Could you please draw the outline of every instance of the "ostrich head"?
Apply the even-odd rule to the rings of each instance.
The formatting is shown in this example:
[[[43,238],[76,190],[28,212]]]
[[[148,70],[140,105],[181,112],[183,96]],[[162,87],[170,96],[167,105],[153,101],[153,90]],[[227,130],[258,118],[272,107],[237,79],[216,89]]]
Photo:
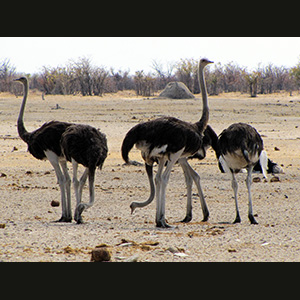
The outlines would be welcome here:
[[[17,81],[22,83],[25,84],[27,82],[27,78],[25,77],[21,77],[16,79],[12,80],[14,81]]]
[[[214,62],[209,60],[205,58],[203,58],[200,60],[200,64],[199,65],[203,67],[204,67],[209,64],[214,63]]]

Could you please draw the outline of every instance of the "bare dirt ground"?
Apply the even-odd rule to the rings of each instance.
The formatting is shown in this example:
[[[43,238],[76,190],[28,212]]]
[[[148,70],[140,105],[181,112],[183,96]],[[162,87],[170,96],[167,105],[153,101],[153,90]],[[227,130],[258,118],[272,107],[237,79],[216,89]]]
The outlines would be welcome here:
[[[108,137],[109,154],[102,170],[96,172],[96,198],[94,206],[83,213],[84,224],[78,225],[74,222],[65,224],[52,222],[61,217],[61,207],[51,207],[50,202],[54,199],[60,200],[60,195],[54,171],[49,162],[36,160],[27,151],[27,145],[19,139],[16,127],[16,121],[22,97],[17,98],[8,94],[0,94],[0,194],[0,261],[90,261],[92,248],[105,243],[111,253],[111,261],[124,261],[133,256],[139,261],[181,261],[300,261],[300,203],[299,198],[300,174],[300,94],[291,97],[286,94],[260,95],[254,99],[247,95],[227,94],[209,98],[210,110],[210,124],[218,134],[233,122],[245,122],[255,126],[263,137],[266,150],[270,158],[283,166],[285,173],[279,175],[280,182],[270,182],[271,174],[267,183],[263,181],[252,184],[253,208],[258,225],[250,225],[247,215],[248,200],[244,174],[238,174],[239,190],[239,204],[242,224],[231,224],[235,217],[235,209],[230,177],[219,172],[213,151],[209,150],[204,161],[192,160],[191,164],[201,176],[201,182],[210,212],[209,222],[201,223],[202,213],[195,186],[193,190],[193,220],[187,224],[177,223],[185,216],[186,190],[183,173],[179,166],[175,166],[170,178],[166,199],[166,218],[175,229],[156,229],[155,224],[155,200],[147,207],[137,210],[131,215],[129,206],[132,201],[145,201],[149,192],[147,177],[143,166],[124,166],[120,153],[120,146],[127,131],[137,123],[165,115],[174,116],[193,123],[199,119],[201,112],[201,98],[186,100],[163,100],[138,98],[129,93],[120,93],[103,97],[57,96],[47,96],[43,102],[40,94],[30,92],[25,115],[25,125],[29,131],[36,129],[46,121],[57,120],[88,124],[101,129]],[[139,151],[135,149],[130,153],[131,158],[142,162]],[[84,202],[88,200],[88,192],[86,187],[83,193]],[[72,207],[74,212],[75,198],[72,192]],[[62,109],[55,109],[57,103]]]

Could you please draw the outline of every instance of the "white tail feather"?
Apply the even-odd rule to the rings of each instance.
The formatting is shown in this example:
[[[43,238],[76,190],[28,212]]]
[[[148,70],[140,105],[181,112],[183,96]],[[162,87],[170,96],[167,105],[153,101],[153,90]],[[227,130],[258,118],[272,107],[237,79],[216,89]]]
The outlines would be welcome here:
[[[222,155],[219,157],[219,162],[220,162],[222,166],[224,171],[227,173],[231,173],[231,171],[227,164]]]
[[[263,175],[267,180],[267,169],[268,159],[267,154],[265,150],[263,150],[260,155],[259,159],[262,170]]]

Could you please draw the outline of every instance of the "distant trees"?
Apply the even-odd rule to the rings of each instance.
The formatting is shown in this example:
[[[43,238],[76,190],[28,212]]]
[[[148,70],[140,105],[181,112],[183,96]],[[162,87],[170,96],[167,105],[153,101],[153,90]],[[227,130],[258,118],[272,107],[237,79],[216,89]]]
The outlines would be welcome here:
[[[93,95],[102,96],[105,90],[105,80],[108,75],[108,71],[101,67],[96,67],[92,65],[90,59],[83,57],[75,61],[75,60],[70,61],[65,67],[50,68],[44,66],[42,71],[38,79],[36,79],[34,88],[41,90],[46,94],[75,94],[79,93],[83,96],[91,96]]]
[[[195,94],[200,93],[197,76],[197,68],[198,60],[191,58],[180,59],[178,62],[170,62],[165,65],[158,61],[152,61],[152,67],[153,71],[147,73],[143,70],[138,70],[132,75],[129,70],[115,70],[111,67],[109,70],[104,67],[95,66],[89,58],[81,57],[76,60],[71,60],[64,66],[52,67],[44,66],[40,72],[35,74],[27,74],[30,78],[30,88],[39,90],[46,94],[60,94],[65,95],[74,94],[80,94],[83,96],[101,96],[105,93],[109,93],[126,90],[135,90],[137,95],[146,96],[153,96],[155,92],[161,90],[171,81],[181,81]],[[221,93],[235,92],[248,93],[251,97],[255,97],[259,94],[268,94],[280,91],[288,91],[292,96],[292,92],[300,89],[300,60],[297,65],[291,68],[287,68],[283,66],[276,66],[270,63],[262,67],[260,63],[256,69],[249,71],[246,67],[242,67],[232,61],[226,64],[216,63],[205,70],[207,88],[210,95],[217,95]],[[9,59],[4,59],[0,64],[0,92],[6,91],[17,94],[21,92],[20,86],[12,84],[12,79],[21,74],[16,74],[16,68],[11,64]]]
[[[13,92],[12,83],[12,81],[14,77],[16,68],[11,64],[9,59],[5,59],[2,61],[0,61],[0,92]]]

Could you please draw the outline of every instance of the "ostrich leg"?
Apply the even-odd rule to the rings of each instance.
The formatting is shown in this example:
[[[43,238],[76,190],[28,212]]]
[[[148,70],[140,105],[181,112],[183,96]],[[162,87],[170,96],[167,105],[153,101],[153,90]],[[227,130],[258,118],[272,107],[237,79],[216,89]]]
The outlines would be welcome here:
[[[87,176],[86,174],[88,173],[89,181],[89,196],[90,198],[89,203],[84,203],[80,202],[77,206],[75,212],[75,219],[78,224],[79,224],[83,223],[81,215],[84,210],[90,208],[94,203],[95,195],[94,186],[95,172],[95,168],[87,168],[82,176],[80,180],[79,192],[81,201],[82,189],[86,180]]]
[[[165,220],[165,203],[166,187],[168,183],[171,171],[174,165],[180,157],[182,154],[184,149],[182,149],[175,153],[172,153],[169,158],[168,163],[163,173],[162,173],[166,160],[165,156],[159,160],[159,165],[157,174],[156,178],[157,188],[156,187],[157,193],[157,204],[156,219],[156,223],[157,227],[169,228],[171,227],[172,229],[172,226],[168,225]]]
[[[258,224],[258,223],[255,219],[253,215],[252,204],[251,188],[252,178],[252,174],[253,166],[249,166],[247,169],[248,174],[247,175],[246,183],[248,191],[248,201],[249,199],[248,208],[248,217],[252,225],[253,224]]]
[[[81,202],[83,188],[87,179],[88,173],[88,168],[86,168],[84,172],[79,181],[78,181],[77,177],[78,169],[78,163],[73,159],[72,158],[73,174],[73,182],[76,200],[76,206],[74,216],[75,221],[78,223],[79,219],[82,222],[80,219],[78,208]]]
[[[66,195],[65,184],[66,180],[65,177],[62,172],[59,163],[59,158],[54,152],[50,151],[45,151],[46,156],[53,167],[56,173],[57,180],[60,187],[61,194],[62,212],[62,217],[56,222],[71,222],[72,220],[71,214],[67,204],[66,201]]]

